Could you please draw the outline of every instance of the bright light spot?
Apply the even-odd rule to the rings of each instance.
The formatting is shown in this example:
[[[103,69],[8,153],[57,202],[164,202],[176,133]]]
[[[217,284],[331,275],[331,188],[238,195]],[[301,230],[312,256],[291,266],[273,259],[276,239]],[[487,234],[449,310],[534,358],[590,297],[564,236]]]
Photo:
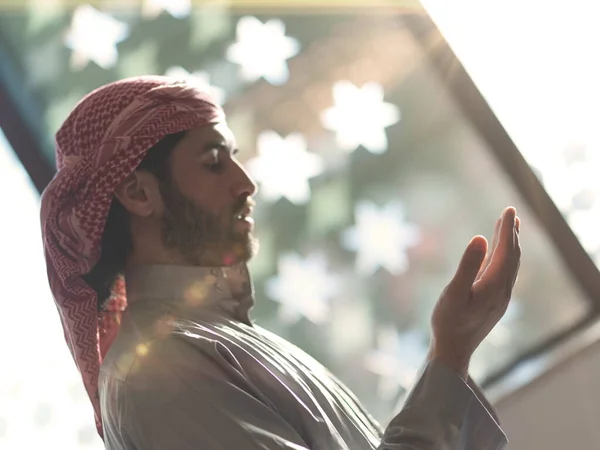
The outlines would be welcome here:
[[[140,344],[136,347],[136,351],[137,355],[141,356],[145,356],[148,354],[149,350],[148,346],[144,344]]]
[[[350,152],[354,151],[361,145],[374,154],[381,154],[387,150],[388,142],[385,128],[397,123],[401,117],[399,107],[383,101],[384,94],[382,86],[376,83],[368,83],[360,88],[347,81],[339,81],[333,87],[334,106],[324,111],[320,117],[325,128],[335,131],[338,145],[343,150]]]
[[[39,196],[0,130],[0,202],[9,214],[0,223],[0,247],[3,253],[4,262],[2,266],[3,294],[7,300],[3,305],[4,322],[0,330],[0,342],[11,344],[2,346],[4,364],[0,373],[0,419],[2,430],[0,434],[0,449],[25,450],[39,448],[60,448],[64,450],[99,450],[105,447],[97,435],[84,443],[77,430],[94,428],[93,410],[66,344],[57,309],[50,293],[43,254],[39,221]],[[15,340],[15,336],[23,336],[23,318],[27,318],[27,326],[36,331],[34,336]],[[44,382],[40,384],[40,374],[43,374]]]
[[[308,180],[323,173],[324,169],[324,162],[319,155],[308,152],[305,138],[299,133],[290,134],[285,139],[272,131],[265,131],[260,134],[257,142],[258,156],[248,161],[246,165],[250,173],[260,184],[260,194],[265,200],[274,202],[283,197],[296,204],[305,204],[310,198],[311,191]]]
[[[597,230],[600,217],[598,201],[600,190],[599,172],[600,135],[598,131],[598,106],[600,102],[600,66],[593,57],[600,37],[600,29],[597,25],[597,5],[589,0],[573,0],[566,9],[561,2],[524,2],[512,0],[485,2],[466,0],[451,3],[443,0],[423,0],[423,4],[436,22],[451,46],[527,161],[540,177],[546,190],[564,215],[585,248],[596,258],[600,257]],[[575,164],[568,160],[578,151],[583,158]],[[535,33],[531,33],[531,23],[536,23]]]
[[[186,289],[184,296],[187,303],[191,305],[198,305],[202,303],[206,298],[209,288],[204,282],[200,281],[194,283]]]
[[[237,26],[237,41],[227,49],[226,56],[228,60],[241,65],[241,73],[244,79],[252,83],[262,77],[272,85],[282,85],[288,80],[289,74],[286,60],[296,55],[300,48],[298,41],[285,35],[285,27],[283,22],[277,19],[273,19],[263,23],[254,17],[246,16],[239,20]]]
[[[142,7],[142,15],[147,18],[155,18],[163,11],[167,12],[177,19],[182,19],[188,17],[191,11],[191,0],[144,0]]]
[[[191,305],[198,305],[202,303],[208,299],[209,293],[212,288],[218,279],[213,275],[207,275],[200,280],[194,282],[187,288],[185,292],[184,297],[187,303]]]
[[[296,254],[289,254],[280,257],[278,263],[278,275],[267,281],[266,290],[269,297],[280,304],[279,314],[280,320],[289,325],[298,322],[302,316],[316,324],[322,324],[329,319],[330,311],[329,299],[338,292],[339,286],[337,278],[328,273],[326,261],[322,255],[312,255],[304,259]]]
[[[129,33],[129,28],[127,24],[118,21],[109,15],[101,12],[88,5],[82,5],[75,9],[70,26],[66,34],[65,43],[72,51],[71,66],[74,70],[80,70],[86,67],[91,60],[102,68],[107,69],[114,67],[118,59],[117,44],[125,39]]]
[[[406,222],[404,208],[399,202],[392,202],[382,208],[378,208],[375,204],[368,202],[361,202],[356,205],[355,216],[356,225],[343,233],[343,244],[348,250],[357,251],[356,268],[359,273],[366,275],[372,275],[380,266],[393,274],[404,273],[408,268],[408,261],[407,250],[417,244],[420,239],[420,233],[417,226]]]
[[[591,209],[574,211],[567,215],[567,221],[580,241],[585,250],[592,254],[600,252],[600,235],[599,231],[600,227],[600,202]]]

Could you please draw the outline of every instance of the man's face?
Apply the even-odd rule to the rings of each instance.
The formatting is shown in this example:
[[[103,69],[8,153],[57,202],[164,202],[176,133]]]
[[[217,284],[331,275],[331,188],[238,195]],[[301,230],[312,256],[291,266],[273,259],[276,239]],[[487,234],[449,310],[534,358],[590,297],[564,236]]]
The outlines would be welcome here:
[[[178,251],[188,264],[215,266],[229,265],[249,260],[257,250],[257,240],[252,236],[253,222],[250,216],[254,204],[252,197],[256,191],[256,186],[235,157],[237,150],[233,134],[224,122],[190,130],[174,149],[170,157],[169,179],[160,186],[163,203],[162,226],[163,242],[167,248]]]

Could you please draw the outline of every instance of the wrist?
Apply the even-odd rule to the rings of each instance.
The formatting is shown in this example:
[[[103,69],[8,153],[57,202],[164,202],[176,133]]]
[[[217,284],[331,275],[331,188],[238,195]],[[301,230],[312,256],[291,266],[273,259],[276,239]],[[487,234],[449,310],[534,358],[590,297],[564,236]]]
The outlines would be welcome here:
[[[470,361],[470,357],[467,357],[450,352],[441,351],[432,347],[429,351],[427,358],[428,362],[436,361],[440,362],[449,368],[462,378],[465,382],[468,380],[469,374],[468,376]]]

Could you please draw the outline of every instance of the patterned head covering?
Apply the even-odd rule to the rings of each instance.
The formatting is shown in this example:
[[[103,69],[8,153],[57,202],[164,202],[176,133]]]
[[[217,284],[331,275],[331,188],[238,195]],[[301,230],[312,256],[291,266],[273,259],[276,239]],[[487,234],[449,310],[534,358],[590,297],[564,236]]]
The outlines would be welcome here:
[[[100,364],[118,329],[118,318],[126,303],[123,298],[112,298],[105,312],[98,312],[96,292],[81,278],[93,268],[100,255],[100,243],[114,190],[141,162],[150,148],[167,135],[225,120],[224,113],[209,94],[183,82],[165,77],[145,76],[122,80],[100,87],[83,98],[71,113],[56,135],[56,158],[58,172],[42,194],[41,209],[41,223],[49,283],[59,311],[66,340],[93,405],[98,433],[103,436],[97,384]]]

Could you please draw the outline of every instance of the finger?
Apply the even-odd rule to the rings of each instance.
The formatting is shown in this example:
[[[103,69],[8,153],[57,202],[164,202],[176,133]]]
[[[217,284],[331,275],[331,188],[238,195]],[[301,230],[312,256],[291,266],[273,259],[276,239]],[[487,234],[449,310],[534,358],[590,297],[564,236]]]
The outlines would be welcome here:
[[[492,243],[492,248],[494,251],[498,244],[499,238],[500,230],[502,223],[502,217],[498,218],[495,225]]]
[[[499,237],[500,227],[502,223],[502,216],[496,220],[491,245],[488,249],[485,259],[476,278],[479,279],[483,274],[490,263],[494,252],[497,246]]]
[[[502,221],[498,243],[489,266],[484,276],[488,277],[495,278],[497,282],[504,282],[516,264],[516,259],[514,258],[515,248],[516,211],[513,207],[509,207],[504,212],[502,216]]]
[[[519,227],[515,226],[514,239],[514,244],[515,248],[513,253],[516,263],[512,265],[512,269],[511,273],[509,277],[510,284],[509,289],[512,291],[517,280],[520,266],[521,253],[520,238],[518,228]],[[520,222],[516,225],[520,226]]]
[[[480,269],[482,263],[485,257],[488,246],[487,240],[482,236],[475,236],[468,245],[460,261],[455,275],[449,284],[447,290],[450,294],[466,301],[469,299],[472,286]]]
[[[516,228],[515,239],[515,250],[516,254],[517,262],[512,279],[511,289],[513,289],[518,279],[518,275],[520,267],[521,252],[520,239],[520,230],[521,220],[517,215],[516,219],[515,230]]]

